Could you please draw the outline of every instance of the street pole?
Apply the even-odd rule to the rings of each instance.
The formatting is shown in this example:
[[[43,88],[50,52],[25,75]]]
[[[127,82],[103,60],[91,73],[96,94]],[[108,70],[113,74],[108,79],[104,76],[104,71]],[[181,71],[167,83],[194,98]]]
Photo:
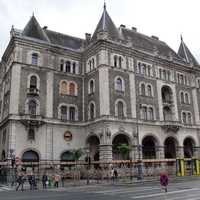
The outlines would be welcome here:
[[[89,149],[86,149],[87,157],[87,185],[89,185],[89,164],[90,160],[89,153]]]
[[[139,143],[139,131],[138,120],[138,116],[136,116],[136,130],[137,144],[138,159],[137,163],[138,175],[138,180],[142,180],[143,178],[142,164],[142,160],[141,153],[142,147]]]

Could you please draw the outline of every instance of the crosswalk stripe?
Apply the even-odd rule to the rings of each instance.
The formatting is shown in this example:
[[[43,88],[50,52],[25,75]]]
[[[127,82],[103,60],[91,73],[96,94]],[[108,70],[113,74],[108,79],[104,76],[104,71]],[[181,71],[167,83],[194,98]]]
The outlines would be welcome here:
[[[173,198],[170,198],[170,200],[182,200],[183,198],[188,200],[192,200],[189,198],[198,197],[199,199],[199,193],[197,194],[186,194],[188,195],[185,194],[181,195],[181,196]]]
[[[132,197],[130,198],[134,199],[138,199],[151,197],[164,196],[165,194],[163,191],[162,193],[158,193],[147,195],[143,195]],[[190,188],[192,189],[179,190],[168,192],[166,193],[168,194],[172,194],[185,192],[195,190],[199,190],[196,188]]]
[[[135,188],[123,189],[107,190],[98,191],[94,191],[93,193],[102,194],[111,194],[109,195],[114,194],[119,194],[128,193],[137,192],[146,191],[157,190],[159,189],[160,191],[160,187],[149,187],[147,188],[143,188],[135,190]]]

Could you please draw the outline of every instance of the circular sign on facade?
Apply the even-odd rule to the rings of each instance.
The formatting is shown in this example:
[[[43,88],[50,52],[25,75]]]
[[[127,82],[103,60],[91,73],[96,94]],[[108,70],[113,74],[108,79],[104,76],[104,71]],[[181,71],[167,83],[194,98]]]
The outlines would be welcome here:
[[[64,134],[64,140],[67,141],[71,141],[72,139],[72,133],[70,131],[66,131]]]

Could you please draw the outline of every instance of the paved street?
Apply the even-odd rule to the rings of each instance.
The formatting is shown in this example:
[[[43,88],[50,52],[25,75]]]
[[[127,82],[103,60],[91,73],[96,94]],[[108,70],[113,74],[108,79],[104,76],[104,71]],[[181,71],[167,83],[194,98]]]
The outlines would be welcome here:
[[[18,192],[14,191],[4,190],[3,192],[3,188],[0,188],[0,200],[36,200],[40,199],[41,200],[45,199],[52,200],[85,200],[83,199],[92,200],[103,200],[101,199],[108,200],[135,200],[133,199],[142,200],[151,200],[149,199],[160,200],[164,199],[171,200],[200,200],[200,180],[192,180],[186,181],[174,182],[170,184],[168,188],[168,192],[166,193],[162,190],[157,182],[152,182],[141,184],[131,184],[103,185],[75,186],[77,187],[71,186],[66,188],[50,189],[46,191],[41,190],[39,191],[27,191],[29,190],[23,192],[19,191]]]

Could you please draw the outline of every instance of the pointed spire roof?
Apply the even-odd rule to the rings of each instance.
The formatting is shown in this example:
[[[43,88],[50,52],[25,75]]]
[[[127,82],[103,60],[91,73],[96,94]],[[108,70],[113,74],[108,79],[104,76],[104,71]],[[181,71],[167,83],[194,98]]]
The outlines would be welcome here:
[[[182,58],[187,62],[194,65],[199,65],[197,61],[190,51],[188,47],[186,45],[183,40],[182,35],[181,36],[181,43],[179,47],[178,54],[181,58]]]
[[[34,12],[31,18],[25,27],[22,33],[24,36],[28,36],[29,37],[38,39],[42,40],[49,41],[49,40],[46,34],[42,28],[41,28],[34,15]]]
[[[91,40],[97,40],[97,34],[100,32],[107,32],[109,38],[114,40],[119,38],[119,35],[118,30],[110,17],[106,9],[106,5],[104,1],[104,4],[103,13],[99,22],[96,28]]]

